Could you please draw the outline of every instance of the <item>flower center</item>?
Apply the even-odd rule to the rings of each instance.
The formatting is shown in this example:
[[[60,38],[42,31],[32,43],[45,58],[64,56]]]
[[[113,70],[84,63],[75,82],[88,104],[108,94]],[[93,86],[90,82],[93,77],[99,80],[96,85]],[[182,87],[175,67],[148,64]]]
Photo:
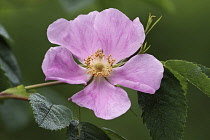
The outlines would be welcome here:
[[[88,73],[93,75],[94,76],[101,76],[105,77],[109,76],[111,72],[113,67],[113,63],[115,62],[115,59],[112,58],[110,54],[107,58],[103,53],[102,50],[97,50],[95,53],[87,57],[89,58],[85,59],[84,60],[87,67],[86,68],[88,69]]]

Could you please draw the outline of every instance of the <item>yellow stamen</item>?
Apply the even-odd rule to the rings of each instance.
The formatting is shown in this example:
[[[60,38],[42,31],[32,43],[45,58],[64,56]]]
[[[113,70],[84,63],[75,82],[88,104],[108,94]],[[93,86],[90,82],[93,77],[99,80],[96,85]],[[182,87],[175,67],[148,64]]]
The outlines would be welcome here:
[[[107,58],[103,53],[102,50],[97,50],[95,53],[87,57],[89,58],[85,59],[84,59],[87,70],[88,68],[88,73],[93,75],[94,76],[101,76],[105,77],[109,76],[111,72],[113,67],[113,63],[115,62],[115,58],[114,60],[110,54]]]

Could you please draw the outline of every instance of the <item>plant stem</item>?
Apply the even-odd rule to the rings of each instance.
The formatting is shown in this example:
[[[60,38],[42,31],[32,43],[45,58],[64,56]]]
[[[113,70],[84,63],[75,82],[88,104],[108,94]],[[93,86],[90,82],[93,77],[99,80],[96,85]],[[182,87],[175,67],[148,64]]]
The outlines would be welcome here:
[[[12,99],[16,99],[28,101],[30,100],[26,97],[21,97],[18,95],[16,95],[16,91],[18,94],[18,87],[16,90],[11,93],[7,93],[9,92],[11,92],[7,90],[0,92],[0,99],[10,98]],[[48,86],[59,84],[65,84],[65,83],[58,81],[53,81],[55,82],[51,82],[38,84],[27,86],[25,86],[26,91],[27,90],[37,88]]]
[[[21,97],[15,96],[11,94],[0,93],[0,99],[8,98],[22,100],[28,101],[30,100],[26,97]]]
[[[60,81],[53,81],[55,82],[50,82],[38,84],[27,86],[25,86],[25,88],[26,90],[31,89],[43,87],[52,85],[61,84],[66,84]]]
[[[137,117],[139,116],[130,108],[130,111]]]

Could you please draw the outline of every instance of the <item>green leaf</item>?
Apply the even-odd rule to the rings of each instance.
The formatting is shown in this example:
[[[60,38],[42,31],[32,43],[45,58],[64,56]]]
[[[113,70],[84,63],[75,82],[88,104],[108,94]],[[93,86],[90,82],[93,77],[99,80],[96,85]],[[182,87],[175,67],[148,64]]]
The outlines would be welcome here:
[[[12,41],[12,40],[7,32],[1,24],[0,25],[0,36],[4,38],[4,39],[8,41]]]
[[[79,133],[78,128],[79,122],[76,120],[72,120],[70,124],[67,131],[67,140],[79,140],[77,139],[82,140],[111,140],[105,133],[105,132],[101,130],[101,129],[94,125],[90,123],[86,122],[81,122],[80,125],[80,136]]]
[[[209,79],[210,77],[210,68],[207,68],[207,67],[200,64],[197,65],[201,68],[202,72],[208,76]]]
[[[10,87],[10,84],[8,79],[6,75],[5,76],[5,72],[1,69],[1,65],[0,67],[0,92]]]
[[[182,138],[187,115],[187,111],[186,98],[184,92],[180,83],[176,78],[169,70],[165,69],[164,76],[162,80],[161,85],[159,90],[157,90],[155,94],[150,94],[139,92],[138,93],[138,99],[139,105],[142,109],[143,111],[142,115],[143,121],[146,125],[150,131],[150,133],[151,137],[155,140],[177,140]]]
[[[179,80],[183,90],[184,90],[184,93],[186,96],[187,92],[187,84],[188,84],[186,80],[183,78],[185,77],[183,77],[178,73],[177,73],[174,71],[170,69],[167,69],[172,73],[173,73],[174,76]],[[163,61],[163,66],[165,64]],[[166,68],[167,68],[167,67],[166,66]]]
[[[6,75],[10,81],[12,85],[12,86],[16,86],[20,84],[21,75],[20,72],[17,62],[14,55],[11,50],[8,43],[9,41],[10,40],[11,40],[5,29],[0,25],[0,65],[3,71],[4,69]]]
[[[210,80],[209,76],[210,70],[204,66],[200,65],[190,62],[182,60],[169,60],[165,62],[165,67],[169,69],[172,72],[180,75],[185,79],[187,80],[203,92],[209,96],[210,96]]]
[[[67,140],[78,140],[79,139],[79,135],[78,124],[79,124],[77,120],[72,120],[67,130]]]
[[[11,94],[11,96],[18,97],[28,98],[30,94],[28,93],[27,92],[24,86],[23,85],[19,85],[19,86],[12,88],[10,88],[2,92],[3,93],[7,94]]]
[[[72,119],[72,113],[70,109],[62,105],[57,105],[53,104],[45,97],[37,93],[35,94],[31,94],[29,98],[31,106],[33,110],[34,116],[36,121],[40,127],[50,130],[58,130],[67,127]]]
[[[102,129],[108,136],[111,140],[126,140],[126,139],[115,132],[113,130],[106,128],[103,127]]]

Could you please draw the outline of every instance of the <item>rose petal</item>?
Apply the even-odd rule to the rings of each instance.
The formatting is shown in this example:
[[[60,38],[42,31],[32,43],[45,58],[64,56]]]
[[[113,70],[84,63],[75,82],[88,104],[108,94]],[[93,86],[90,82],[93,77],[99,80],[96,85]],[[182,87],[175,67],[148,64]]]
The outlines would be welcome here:
[[[93,27],[95,17],[98,13],[99,12],[96,11],[92,12],[87,15],[80,15],[72,21],[66,21],[60,20],[55,22],[49,26],[48,31],[48,37],[51,42],[59,44],[67,48],[82,62],[89,56],[92,54],[94,54],[97,50],[101,48],[101,44],[97,34]]]
[[[116,87],[112,85],[106,80],[102,77],[96,77],[90,84],[81,91],[77,93],[70,98],[74,102],[80,106],[88,108],[94,111],[95,115],[100,118],[107,119],[105,120],[113,119],[123,114],[130,108],[131,104],[127,94],[124,90],[118,87]]]
[[[68,40],[70,41],[69,46],[66,46],[73,54],[77,56],[77,57],[81,62],[89,56],[93,54],[99,49],[101,48],[101,44],[97,34],[93,27],[94,22],[95,18],[98,13],[99,12],[95,11],[93,12],[92,12],[87,15],[80,15],[72,21],[71,27],[69,32],[70,32]]]
[[[71,84],[86,84],[89,80],[91,77],[91,75],[87,74],[87,73],[86,69],[79,66],[74,60],[70,51],[67,49],[63,47],[53,47],[49,49],[46,54],[44,60],[42,64],[42,69],[46,77],[46,80],[56,80],[64,82]]]
[[[106,56],[111,55],[115,60],[116,58],[116,62],[120,61],[120,60],[128,57],[134,53],[139,49],[143,42],[145,38],[144,28],[143,27],[139,20],[139,18],[136,18],[133,22],[125,15],[121,12],[119,10],[110,8],[105,10],[96,15],[94,27],[97,32],[102,44],[103,50]]]
[[[115,68],[112,72],[108,79],[111,83],[115,85],[118,84],[122,86],[130,88],[136,90],[152,94],[154,94],[157,89],[159,89],[162,77],[163,77],[163,73],[164,69],[162,63],[155,58],[154,56],[147,54],[141,54],[133,57],[124,65],[121,67]]]
[[[48,30],[47,28],[47,32],[48,40],[52,43],[64,46],[67,45],[68,45],[68,42],[69,44],[67,37],[68,39],[69,29],[70,21],[68,21],[65,19],[62,18],[57,20],[56,21],[49,25]]]

